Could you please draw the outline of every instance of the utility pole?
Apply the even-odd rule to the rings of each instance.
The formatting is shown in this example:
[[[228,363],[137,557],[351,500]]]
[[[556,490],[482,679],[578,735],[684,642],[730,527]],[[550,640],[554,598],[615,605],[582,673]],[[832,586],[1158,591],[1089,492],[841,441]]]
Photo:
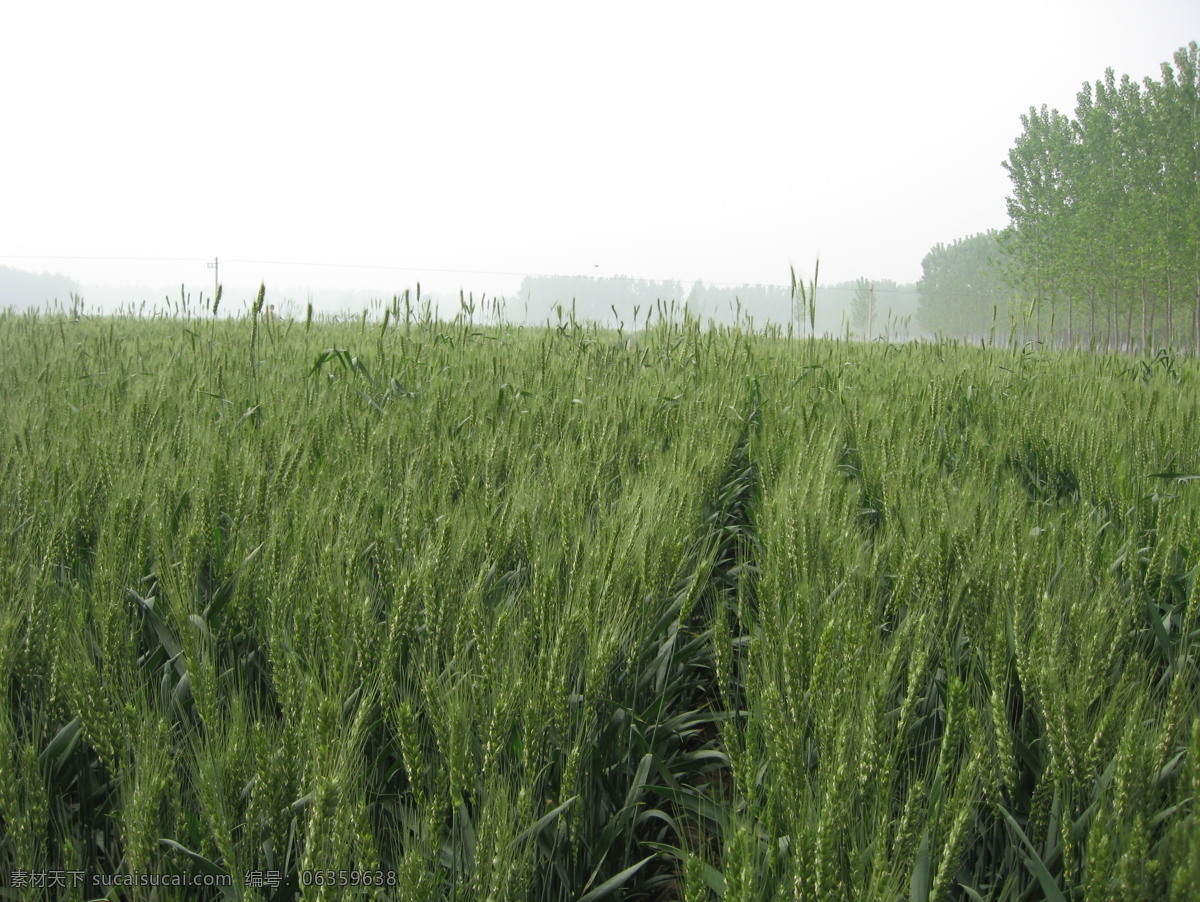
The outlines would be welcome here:
[[[213,261],[208,263],[207,266],[214,269],[214,298],[216,298],[220,286],[219,277],[219,258],[215,257]]]

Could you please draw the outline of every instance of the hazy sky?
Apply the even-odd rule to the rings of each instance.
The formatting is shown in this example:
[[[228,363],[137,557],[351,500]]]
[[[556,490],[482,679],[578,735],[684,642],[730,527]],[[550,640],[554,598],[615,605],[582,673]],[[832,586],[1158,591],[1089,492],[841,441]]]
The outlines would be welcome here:
[[[1197,0],[788,3],[488,3],[118,2],[6,3],[0,17],[0,265],[67,273],[83,281],[212,286],[205,261],[219,255],[227,285],[268,283],[268,290],[344,286],[392,292],[414,284],[511,292],[518,277],[449,272],[612,274],[720,282],[786,282],[789,262],[808,273],[819,254],[824,282],[865,276],[914,281],[931,245],[1004,224],[1008,180],[1001,165],[1031,104],[1073,110],[1081,82],[1101,78],[1106,66],[1141,79],[1200,34]],[[72,260],[68,257],[179,258],[173,262]]]

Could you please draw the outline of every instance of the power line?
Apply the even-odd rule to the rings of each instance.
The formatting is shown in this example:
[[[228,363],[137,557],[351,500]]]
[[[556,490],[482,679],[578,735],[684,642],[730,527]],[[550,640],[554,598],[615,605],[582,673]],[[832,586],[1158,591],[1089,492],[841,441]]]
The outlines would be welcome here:
[[[637,281],[678,282],[683,285],[686,280],[676,278],[658,278],[620,274],[600,276],[588,274],[538,273],[523,271],[512,271],[465,269],[370,264],[355,264],[302,261],[244,259],[226,259],[228,264],[272,265],[287,266],[306,266],[339,269],[372,270],[463,275],[476,275],[541,278],[569,277]],[[773,283],[718,282],[703,282],[706,286],[739,287],[790,288],[787,284]]]
[[[530,273],[506,271],[440,268],[370,264],[353,264],[310,261],[266,260],[254,259],[227,259],[227,264],[275,265],[282,266],[307,266],[325,268],[367,270],[399,271],[429,273],[511,276],[519,276],[536,275]]]
[[[161,257],[127,256],[68,255],[28,255],[0,254],[0,259],[20,260],[117,262],[165,262],[196,263],[205,262],[197,258],[187,257]]]

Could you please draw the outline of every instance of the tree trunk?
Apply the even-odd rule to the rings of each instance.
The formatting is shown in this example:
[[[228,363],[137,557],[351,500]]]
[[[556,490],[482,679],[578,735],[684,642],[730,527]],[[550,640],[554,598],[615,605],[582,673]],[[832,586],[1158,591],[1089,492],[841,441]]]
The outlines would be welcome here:
[[[1154,330],[1156,315],[1156,304],[1151,302],[1149,310],[1149,347],[1153,350],[1156,344],[1154,337]]]
[[[1173,310],[1172,303],[1172,284],[1170,275],[1168,272],[1166,287],[1166,346],[1171,349],[1172,343]]]
[[[1200,268],[1196,273],[1195,315],[1195,343],[1194,347],[1196,355],[1200,356]]]
[[[1128,308],[1127,321],[1127,326],[1125,340],[1125,351],[1132,354],[1133,348],[1133,320],[1134,310],[1133,299],[1131,296]]]
[[[1147,342],[1147,324],[1148,316],[1145,277],[1143,276],[1140,283],[1141,307],[1141,346],[1140,350],[1142,354],[1146,354]]]
[[[1097,297],[1094,283],[1089,286],[1090,323],[1089,326],[1089,348],[1094,351],[1096,346],[1097,324],[1096,317]]]
[[[1119,332],[1119,290],[1115,284],[1112,293],[1112,303],[1111,320],[1109,324],[1107,343],[1107,350],[1112,350],[1118,346],[1120,337]]]

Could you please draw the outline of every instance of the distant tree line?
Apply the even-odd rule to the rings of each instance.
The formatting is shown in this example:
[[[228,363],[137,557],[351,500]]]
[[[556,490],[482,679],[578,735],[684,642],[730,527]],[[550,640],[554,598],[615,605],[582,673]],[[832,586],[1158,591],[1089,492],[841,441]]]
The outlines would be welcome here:
[[[972,338],[995,335],[1001,341],[1011,334],[1015,314],[1019,312],[1011,285],[1012,271],[1001,245],[999,233],[992,230],[956,240],[948,245],[940,243],[930,250],[922,262],[922,278],[916,287],[919,298],[918,319],[921,329],[928,334]]]
[[[840,283],[821,289],[822,301],[849,310],[849,323],[857,334],[867,339],[902,339],[914,337],[923,331],[916,317],[918,310],[918,292],[916,284],[902,284],[890,279],[872,280],[864,277],[853,281]]]
[[[686,291],[681,282],[673,280],[659,281],[623,276],[602,277],[537,275],[524,277],[515,300],[509,300],[508,311],[531,322],[557,318],[560,305],[564,316],[574,313],[577,319],[612,323],[615,310],[619,319],[632,326],[634,310],[638,311],[638,322],[643,322],[650,311],[657,310],[660,303],[680,317],[685,311],[705,322],[728,324],[749,319],[759,323],[771,322],[786,324],[791,314],[790,287],[778,285],[724,285],[708,284],[698,280]]]
[[[81,289],[78,283],[62,275],[44,272],[39,274],[8,267],[0,266],[0,308],[17,308],[21,309],[36,308],[48,309],[56,301],[65,306],[70,303],[73,295],[79,296]]]
[[[706,284],[697,279],[687,296],[688,311],[702,320],[725,324],[750,320],[763,324],[770,322],[783,325],[791,322],[792,302],[790,286],[753,284],[731,285]]]
[[[806,318],[798,312],[788,284],[714,284],[696,280],[687,291],[679,281],[656,281],[622,276],[606,277],[568,276],[525,276],[515,297],[507,299],[506,316],[530,322],[555,321],[560,307],[565,318],[573,314],[578,320],[614,323],[614,314],[632,328],[634,309],[639,311],[637,322],[644,322],[648,313],[662,304],[680,317],[684,311],[706,323],[793,326],[803,335],[810,329]],[[817,287],[815,327],[817,333],[844,333],[855,292],[863,286],[874,289],[873,327],[875,336],[908,337],[917,329],[912,320],[917,308],[916,285],[900,285],[891,280],[862,280]],[[861,322],[855,322],[854,330],[865,335],[868,307],[863,305]]]
[[[561,306],[564,317],[573,315],[580,321],[613,323],[613,308],[617,311],[618,317],[633,326],[633,310],[638,307],[640,319],[660,301],[681,305],[684,299],[683,285],[677,281],[657,281],[624,276],[602,277],[560,275],[528,275],[522,280],[516,297],[508,301],[508,315],[530,322],[542,322],[555,319]]]
[[[1021,117],[1024,129],[1004,164],[1013,184],[1007,205],[1011,224],[1001,238],[1012,264],[1016,286],[1025,303],[1030,337],[1075,345],[1148,349],[1164,345],[1200,349],[1200,79],[1196,41],[1174,53],[1174,65],[1163,63],[1159,82],[1147,77],[1140,84],[1125,76],[1117,81],[1112,70],[1079,92],[1074,118],[1042,106]]]

